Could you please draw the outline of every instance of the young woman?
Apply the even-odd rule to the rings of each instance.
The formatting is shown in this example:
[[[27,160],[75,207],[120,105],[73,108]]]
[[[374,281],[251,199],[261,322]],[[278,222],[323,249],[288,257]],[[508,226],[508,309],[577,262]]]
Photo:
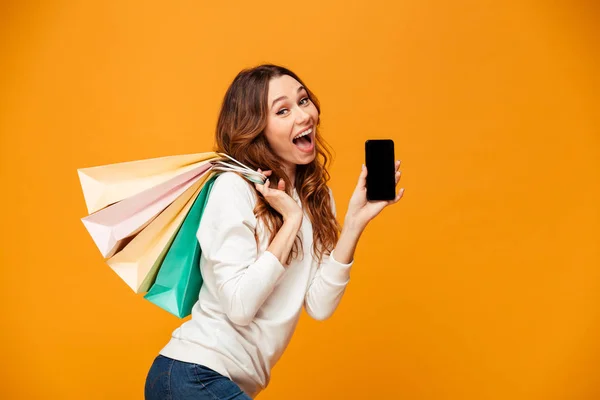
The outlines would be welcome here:
[[[387,206],[395,203],[402,197],[403,189],[393,201],[368,202],[366,198],[366,167],[362,167],[356,188],[350,199],[342,230],[336,220],[334,199],[327,185],[329,175],[326,168],[330,154],[319,132],[320,106],[315,96],[296,74],[285,68],[268,64],[241,71],[227,90],[218,121],[216,136],[217,151],[226,153],[270,178],[264,185],[253,184],[232,172],[223,173],[215,180],[197,235],[202,251],[200,266],[204,282],[190,319],[174,331],[170,340],[155,359],[146,378],[145,394],[146,400],[211,399],[247,399],[256,397],[269,383],[271,370],[290,341],[303,307],[311,317],[320,320],[330,317],[338,305],[348,283],[354,252],[361,234],[369,222]],[[400,177],[398,160],[396,166],[396,184]]]

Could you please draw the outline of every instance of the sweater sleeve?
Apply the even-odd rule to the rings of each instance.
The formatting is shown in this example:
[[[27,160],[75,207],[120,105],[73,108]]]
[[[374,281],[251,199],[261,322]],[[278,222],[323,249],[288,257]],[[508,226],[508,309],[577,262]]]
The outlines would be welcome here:
[[[205,208],[198,232],[198,238],[204,257],[212,263],[215,280],[215,284],[219,300],[228,318],[234,323],[240,325],[249,325],[264,302],[273,290],[278,280],[285,271],[284,267],[272,253],[265,251],[259,257],[255,237],[256,219],[254,212],[254,194],[243,178],[234,173],[227,172],[220,175],[215,181]]]
[[[354,260],[347,264],[340,263],[335,258],[335,248],[330,255],[324,255],[322,262],[318,267],[311,280],[308,287],[304,302],[307,313],[313,318],[317,320],[324,320],[330,317],[336,309],[340,302],[350,279],[350,271],[353,264]],[[331,202],[332,210],[335,217],[336,211],[334,199],[330,189]]]

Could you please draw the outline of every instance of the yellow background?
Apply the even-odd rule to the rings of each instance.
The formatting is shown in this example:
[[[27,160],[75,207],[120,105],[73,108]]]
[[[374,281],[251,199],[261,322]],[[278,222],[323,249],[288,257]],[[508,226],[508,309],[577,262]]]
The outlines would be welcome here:
[[[402,167],[405,198],[370,225],[360,241],[349,287],[336,315],[322,324],[303,315],[291,345],[273,371],[272,383],[259,399],[600,399],[600,147],[598,26],[599,8],[593,1],[344,1],[334,2],[82,1],[3,2],[0,9],[0,141],[2,201],[1,298],[2,303],[0,397],[7,399],[142,399],[145,375],[154,357],[181,321],[133,293],[104,262],[80,220],[86,213],[76,168],[211,149],[217,113],[226,88],[240,69],[267,61],[287,65],[304,79],[322,100],[322,131],[337,152],[331,181],[341,217],[360,171],[366,138],[393,138]]]

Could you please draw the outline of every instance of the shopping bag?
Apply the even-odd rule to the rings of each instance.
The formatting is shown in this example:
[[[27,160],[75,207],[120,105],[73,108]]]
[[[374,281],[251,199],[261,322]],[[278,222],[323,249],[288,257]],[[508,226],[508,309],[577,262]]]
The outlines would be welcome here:
[[[78,169],[78,173],[88,211],[91,214],[109,205],[130,197],[147,189],[158,185],[178,175],[182,174],[195,168],[198,163],[205,161],[223,159],[217,152],[205,152],[192,154],[170,156],[111,164],[100,166]]]
[[[137,293],[142,293],[148,291],[156,276],[159,267],[179,228],[206,180],[209,174],[204,174],[199,181],[194,184],[131,240],[123,249],[107,260],[108,265]]]
[[[180,318],[190,315],[192,307],[196,303],[203,282],[199,265],[201,250],[196,234],[216,176],[210,178],[203,188],[183,223],[168,251],[160,267],[156,280],[144,298]]]
[[[100,210],[82,219],[84,224],[104,258],[109,258],[119,251],[126,242],[126,239],[137,234],[160,213],[191,186],[200,179],[201,175],[213,165],[206,161],[191,170],[176,176],[156,186],[147,189],[139,193]]]
[[[143,293],[152,289],[148,294],[148,299],[172,313],[182,317],[188,315],[199,294],[201,279],[198,262],[192,269],[193,262],[186,261],[184,266],[190,267],[174,273],[174,260],[181,258],[186,251],[190,253],[186,257],[199,257],[199,247],[196,242],[195,231],[192,239],[189,232],[199,227],[199,218],[195,218],[203,209],[210,190],[202,191],[208,180],[212,183],[218,174],[231,171],[239,174],[251,182],[261,184],[266,180],[266,176],[250,168],[224,153],[208,152],[185,155],[179,155],[78,169],[80,181],[89,215],[82,219],[88,231],[109,265],[127,284],[135,293]],[[173,251],[159,284],[153,286],[169,251],[201,192],[203,195],[195,212],[179,242],[192,240],[194,246],[186,247],[180,244]],[[179,276],[181,281],[174,281],[172,276]]]

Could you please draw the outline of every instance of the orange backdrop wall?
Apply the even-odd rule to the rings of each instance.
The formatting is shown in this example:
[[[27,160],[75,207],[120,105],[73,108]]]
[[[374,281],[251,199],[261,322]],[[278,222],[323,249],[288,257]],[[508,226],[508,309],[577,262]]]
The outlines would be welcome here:
[[[331,184],[342,217],[360,170],[366,138],[393,138],[402,163],[404,198],[370,225],[360,241],[350,285],[336,314],[325,322],[313,321],[304,313],[288,350],[273,371],[272,383],[259,399],[424,399],[497,400],[600,399],[600,186],[599,7],[591,1],[352,1],[326,2],[88,1],[7,2],[0,5],[0,95],[1,261],[0,397],[4,399],[142,399],[145,375],[154,357],[181,321],[134,294],[105,263],[80,221],[86,212],[76,168],[211,149],[217,114],[225,90],[239,69],[265,62],[282,63],[298,73],[322,100],[322,132],[336,151]]]

